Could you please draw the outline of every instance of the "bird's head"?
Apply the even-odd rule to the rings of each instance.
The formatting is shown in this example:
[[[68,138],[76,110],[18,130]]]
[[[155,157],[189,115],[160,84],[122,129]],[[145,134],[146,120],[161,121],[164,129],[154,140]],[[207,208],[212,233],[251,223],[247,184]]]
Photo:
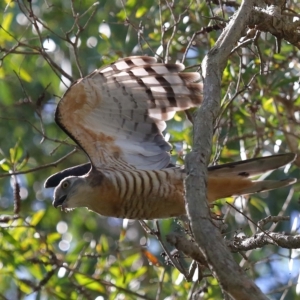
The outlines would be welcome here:
[[[86,194],[85,195],[86,186],[86,182],[85,178],[81,177],[74,176],[70,176],[63,179],[55,189],[54,192],[54,199],[52,203],[55,208],[61,206],[64,211],[72,210],[73,208],[80,207],[84,206]]]

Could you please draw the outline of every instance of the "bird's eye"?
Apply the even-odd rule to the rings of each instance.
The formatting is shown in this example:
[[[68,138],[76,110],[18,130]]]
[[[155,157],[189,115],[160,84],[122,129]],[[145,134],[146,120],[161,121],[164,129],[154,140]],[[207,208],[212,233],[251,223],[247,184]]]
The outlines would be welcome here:
[[[65,189],[69,187],[69,181],[64,181],[62,184],[62,188]]]

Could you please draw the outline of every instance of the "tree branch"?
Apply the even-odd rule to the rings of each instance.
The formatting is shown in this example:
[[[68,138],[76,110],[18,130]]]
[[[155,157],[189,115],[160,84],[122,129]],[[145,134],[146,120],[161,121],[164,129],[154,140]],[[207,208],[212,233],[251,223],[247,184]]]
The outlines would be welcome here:
[[[187,210],[191,223],[191,227],[196,241],[207,260],[210,268],[215,276],[218,280],[224,292],[229,294],[233,299],[267,299],[252,281],[246,276],[244,272],[237,264],[234,260],[223,239],[219,231],[213,224],[210,218],[210,213],[208,205],[206,201],[207,171],[206,165],[210,158],[213,133],[213,126],[220,110],[221,90],[221,80],[223,71],[231,51],[242,35],[243,31],[246,27],[250,17],[254,3],[254,0],[248,0],[243,2],[237,14],[233,17],[228,26],[223,32],[215,45],[205,58],[202,64],[202,68],[204,77],[204,99],[203,104],[197,112],[194,127],[194,149],[186,158],[186,169],[188,175],[185,182],[186,186]]]
[[[300,235],[290,236],[292,235],[286,235],[281,233],[277,233],[266,231],[268,232],[262,232],[254,235],[254,236],[247,238],[240,237],[236,237],[234,241],[228,241],[227,245],[233,253],[234,252],[245,251],[249,250],[263,247],[263,246],[271,244],[279,246],[283,248],[291,249],[295,249],[300,248]]]
[[[248,26],[251,28],[255,28],[261,31],[270,33],[276,37],[280,39],[284,39],[299,49],[300,49],[300,31],[299,33],[300,25],[300,20],[292,21],[293,17],[282,14],[282,8],[277,6],[269,6],[268,9],[264,10],[257,8],[253,8],[253,12],[249,20]]]
[[[172,245],[178,250],[183,252],[183,253],[189,257],[190,257],[202,265],[208,267],[206,260],[199,248],[193,241],[187,239],[183,236],[178,233],[174,232],[170,233],[166,237],[167,242]]]

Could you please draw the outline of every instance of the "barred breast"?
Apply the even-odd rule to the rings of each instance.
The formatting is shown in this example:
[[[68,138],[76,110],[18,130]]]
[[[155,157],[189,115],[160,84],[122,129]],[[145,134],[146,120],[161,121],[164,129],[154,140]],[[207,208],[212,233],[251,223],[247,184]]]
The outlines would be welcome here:
[[[105,178],[102,182],[99,192],[94,194],[97,195],[89,206],[90,209],[102,215],[107,215],[120,218],[137,219],[143,219],[166,218],[185,214],[184,190],[183,186],[184,172],[179,168],[171,168],[160,170],[151,170],[109,171],[104,172]]]

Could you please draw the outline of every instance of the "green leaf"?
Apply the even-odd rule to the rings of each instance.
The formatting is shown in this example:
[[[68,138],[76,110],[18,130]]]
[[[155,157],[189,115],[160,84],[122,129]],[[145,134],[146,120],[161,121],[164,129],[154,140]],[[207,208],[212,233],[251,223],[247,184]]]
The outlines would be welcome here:
[[[103,40],[108,41],[109,41],[109,38],[104,34],[99,32],[99,35]]]
[[[251,205],[255,207],[261,212],[263,212],[266,206],[266,202],[265,202],[262,200],[254,196],[252,196],[250,201]]]
[[[76,273],[75,276],[76,280],[78,281],[79,285],[85,286],[85,287],[96,291],[101,293],[105,293],[105,289],[103,285],[98,281],[97,281],[94,279],[92,279],[85,275]]]
[[[15,148],[11,148],[9,149],[10,157],[10,161],[13,165],[15,161],[16,152],[16,149]]]
[[[117,18],[118,16],[119,20],[124,21],[126,18],[126,12],[123,10],[122,10],[118,13],[117,14]]]
[[[30,294],[32,291],[32,289],[29,283],[26,283],[26,280],[19,280],[18,283],[19,287],[22,292],[26,294]]]
[[[278,60],[286,60],[286,56],[279,53],[275,53],[274,56],[275,59]]]
[[[3,170],[7,172],[11,170],[11,167],[9,163],[6,163],[6,159],[4,159],[0,161],[0,165]]]
[[[25,227],[23,227],[20,223],[20,227],[18,227],[14,228],[11,232],[15,240],[16,239],[17,241],[21,240],[21,238],[25,231],[26,234],[27,232],[27,237],[29,232],[28,231],[29,229]],[[25,243],[22,243],[22,247],[24,244]]]
[[[98,252],[104,253],[109,251],[109,245],[107,237],[105,235],[101,235],[100,240],[96,248]]]
[[[136,12],[136,16],[135,14],[136,18],[139,18],[143,16],[148,10],[145,6],[143,6],[139,8],[138,9]]]
[[[39,211],[33,215],[30,223],[32,226],[36,226],[41,220],[45,214],[45,210],[41,210]]]
[[[53,232],[55,233],[48,234],[47,237],[47,242],[51,244],[52,244],[57,241],[61,239],[61,234],[57,233]]]
[[[13,19],[13,13],[6,13],[3,18],[3,20],[1,24],[0,31],[0,37],[1,37],[0,41],[0,45],[4,45],[5,40],[6,41],[10,41],[13,39],[11,35],[6,32],[9,31],[10,26]]]
[[[19,164],[18,162],[16,169],[19,171],[20,170],[25,166],[26,166],[27,163],[29,159],[29,156],[26,156]]]
[[[274,100],[275,99],[271,98],[265,101],[263,101],[263,109],[268,112],[274,114],[276,110],[275,109],[274,104],[273,106]]]
[[[20,159],[23,154],[23,150],[20,146],[20,138],[15,145],[14,148],[10,148],[9,150],[10,154],[10,159],[12,164],[14,164]]]
[[[9,243],[11,247],[12,245],[16,246],[18,245],[18,241],[5,229],[4,229],[0,231],[2,233],[3,237],[2,236],[3,242],[2,240],[2,245],[3,245],[5,246],[1,246],[7,248]]]
[[[131,8],[135,6],[133,5],[136,5],[136,1],[138,0],[130,0],[126,1],[126,7],[130,8],[129,7]]]
[[[14,1],[10,0],[5,0],[6,4],[11,7],[14,7],[15,5]]]
[[[129,256],[128,255],[124,261],[123,259],[122,265],[125,266],[130,267],[133,263],[139,259],[140,259],[141,255],[139,252],[137,253],[135,253]]]
[[[21,79],[26,80],[24,81],[31,82],[32,80],[32,78],[28,72],[23,68],[19,68],[18,71],[19,71],[18,73]]]

